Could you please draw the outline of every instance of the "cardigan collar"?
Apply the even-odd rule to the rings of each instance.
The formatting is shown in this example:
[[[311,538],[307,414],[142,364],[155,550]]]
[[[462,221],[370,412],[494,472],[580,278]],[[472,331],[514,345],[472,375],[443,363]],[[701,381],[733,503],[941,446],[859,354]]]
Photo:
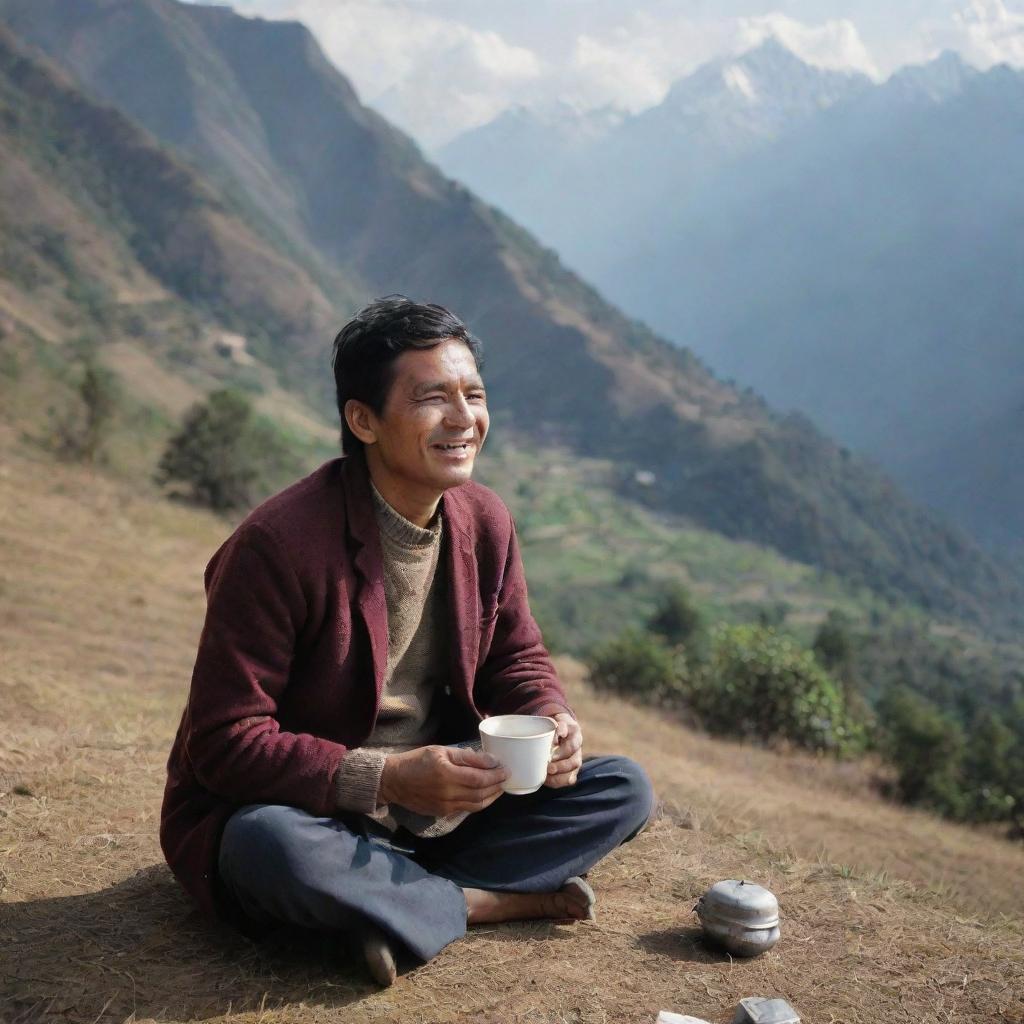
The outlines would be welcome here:
[[[360,452],[340,459],[348,532],[358,548],[355,559],[355,566],[368,581],[382,576],[383,566],[379,527],[374,509],[369,471],[364,455]],[[452,536],[451,548],[459,550],[474,561],[471,535],[472,519],[456,487],[445,491],[441,496],[440,509],[444,533]]]
[[[472,513],[456,487],[445,491],[441,498],[442,537],[448,540],[445,554],[453,640],[451,651],[452,685],[473,708],[472,693],[480,634],[480,599]],[[368,466],[362,452],[340,459],[348,533],[355,546],[354,566],[364,580],[356,601],[369,631],[378,702],[384,686],[387,658],[387,614],[383,575],[383,553],[373,500]]]

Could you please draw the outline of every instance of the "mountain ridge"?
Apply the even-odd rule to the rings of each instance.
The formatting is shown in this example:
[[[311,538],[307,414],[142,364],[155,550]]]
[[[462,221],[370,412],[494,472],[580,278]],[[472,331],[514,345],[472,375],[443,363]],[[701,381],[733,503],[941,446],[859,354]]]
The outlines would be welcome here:
[[[948,51],[925,65],[905,67],[880,84],[861,84],[822,109],[784,124],[775,137],[736,133],[728,116],[709,128],[696,121],[672,126],[667,114],[656,132],[642,133],[642,115],[633,121],[636,172],[617,173],[613,152],[598,145],[571,169],[537,160],[522,186],[546,197],[542,204],[512,188],[490,196],[515,214],[531,216],[534,230],[567,253],[615,302],[675,341],[684,340],[719,373],[759,390],[775,407],[801,409],[840,441],[891,472],[920,502],[951,518],[993,549],[1024,546],[1023,492],[1016,484],[1024,454],[1012,431],[999,436],[986,422],[1011,422],[1024,394],[1018,383],[1024,375],[1014,325],[1021,317],[1014,270],[1023,255],[1015,239],[1024,209],[1014,184],[1024,170],[1020,131],[1024,76],[1005,65],[982,73]],[[486,164],[448,167],[479,188],[505,186],[492,167],[516,164],[516,152],[491,136]],[[576,233],[567,214],[569,179],[577,180],[578,200],[605,211],[605,223]],[[729,61],[722,58],[683,82],[718,82]],[[981,441],[971,450],[954,436],[960,432],[1000,445],[996,459]],[[601,167],[603,183],[596,195],[588,167]],[[614,191],[626,197],[621,204],[600,199]]]
[[[826,70],[807,64],[772,37],[740,55],[715,58],[674,82],[662,101],[577,144],[571,129],[555,135],[538,115],[521,119],[516,132],[503,132],[500,120],[462,134],[437,151],[439,166],[515,217],[561,252],[568,264],[608,286],[608,280],[622,274],[621,265],[611,269],[619,243],[655,230],[672,208],[672,197],[686,194],[717,169],[834,104],[868,88],[871,80],[858,73]],[[675,341],[685,344],[686,338],[667,332]],[[580,113],[574,123],[581,124],[588,114]],[[513,169],[534,164],[519,175]]]

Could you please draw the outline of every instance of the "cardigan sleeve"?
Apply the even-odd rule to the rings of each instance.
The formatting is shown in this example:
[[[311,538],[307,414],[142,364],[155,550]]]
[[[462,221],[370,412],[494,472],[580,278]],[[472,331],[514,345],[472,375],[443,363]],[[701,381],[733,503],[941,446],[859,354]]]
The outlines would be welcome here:
[[[508,544],[492,635],[487,653],[477,672],[474,690],[479,708],[489,714],[536,714],[549,705],[555,704],[572,713],[538,626],[529,608],[525,574],[519,550],[514,523],[509,515]]]
[[[265,528],[252,524],[243,526],[217,551],[206,572],[207,612],[199,646],[185,719],[185,748],[198,781],[211,792],[240,803],[259,802],[290,804],[320,815],[334,812],[337,803],[332,781],[347,751],[342,745],[308,734],[283,731],[276,716],[280,699],[287,685],[297,638],[306,620],[306,601],[299,581],[281,546]]]

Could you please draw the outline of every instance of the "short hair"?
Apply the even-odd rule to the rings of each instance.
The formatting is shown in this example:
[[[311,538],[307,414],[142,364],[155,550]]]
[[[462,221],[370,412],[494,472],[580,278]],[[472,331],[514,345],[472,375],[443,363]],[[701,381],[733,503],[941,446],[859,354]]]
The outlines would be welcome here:
[[[412,349],[430,349],[449,339],[461,340],[469,349],[479,372],[482,368],[482,344],[453,312],[440,305],[416,303],[403,295],[393,294],[378,299],[365,306],[343,326],[334,339],[332,361],[338,409],[341,421],[341,440],[343,452],[348,455],[363,451],[363,442],[350,430],[345,415],[345,405],[350,400],[362,401],[378,415],[382,414],[394,377],[394,363],[403,352]]]

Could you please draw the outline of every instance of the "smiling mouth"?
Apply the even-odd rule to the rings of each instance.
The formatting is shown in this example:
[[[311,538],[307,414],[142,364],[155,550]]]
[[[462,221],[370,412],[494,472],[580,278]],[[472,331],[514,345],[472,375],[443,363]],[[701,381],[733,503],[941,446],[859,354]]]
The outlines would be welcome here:
[[[466,451],[472,447],[472,442],[456,442],[452,443],[438,443],[430,446],[442,451]]]

